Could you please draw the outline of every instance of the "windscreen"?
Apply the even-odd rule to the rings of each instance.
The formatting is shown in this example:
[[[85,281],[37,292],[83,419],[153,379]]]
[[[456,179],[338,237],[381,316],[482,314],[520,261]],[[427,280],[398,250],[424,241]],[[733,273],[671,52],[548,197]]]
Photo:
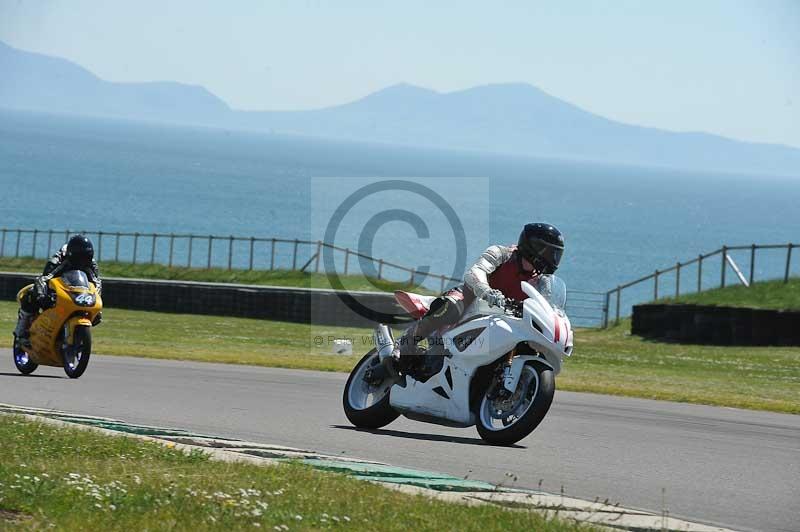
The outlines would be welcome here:
[[[565,310],[567,293],[566,285],[563,280],[556,276],[547,274],[539,276],[536,280],[530,283],[534,288],[557,309]]]
[[[86,275],[83,271],[77,270],[71,270],[62,274],[61,278],[65,284],[72,287],[89,288],[89,281]]]

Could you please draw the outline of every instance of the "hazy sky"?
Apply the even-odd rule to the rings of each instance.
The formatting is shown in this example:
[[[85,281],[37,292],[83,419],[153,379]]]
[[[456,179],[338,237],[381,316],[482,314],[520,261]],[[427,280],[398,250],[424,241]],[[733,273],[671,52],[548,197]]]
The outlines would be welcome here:
[[[444,91],[497,82],[523,81],[596,113],[625,122],[683,131],[698,129],[740,139],[784,143],[800,147],[800,0],[708,1],[501,2],[334,1],[144,1],[120,2],[0,0],[0,40],[22,49],[65,57],[112,81],[172,80],[204,86],[237,109],[306,109],[346,102],[391,84],[406,82]]]

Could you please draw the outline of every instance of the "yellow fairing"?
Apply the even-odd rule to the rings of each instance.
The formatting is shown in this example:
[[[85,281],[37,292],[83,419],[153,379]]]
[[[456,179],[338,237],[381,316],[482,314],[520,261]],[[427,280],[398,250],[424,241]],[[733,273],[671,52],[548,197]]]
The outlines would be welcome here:
[[[44,311],[34,320],[30,330],[31,348],[26,351],[32,361],[40,365],[63,366],[63,361],[61,353],[61,344],[65,341],[69,344],[73,343],[75,327],[84,326],[90,327],[98,313],[102,310],[102,301],[94,286],[90,282],[90,288],[73,287],[64,283],[60,277],[49,280],[49,286],[56,296],[56,305]],[[18,298],[22,297],[33,285],[29,285],[19,292]]]

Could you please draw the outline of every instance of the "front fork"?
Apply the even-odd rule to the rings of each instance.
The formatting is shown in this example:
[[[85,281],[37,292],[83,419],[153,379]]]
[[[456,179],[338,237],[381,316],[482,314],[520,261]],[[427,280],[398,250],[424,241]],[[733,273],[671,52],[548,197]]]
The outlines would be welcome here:
[[[77,327],[80,326],[92,327],[92,322],[87,316],[74,316],[67,320],[64,325],[64,345],[73,345],[74,341],[74,334]]]
[[[509,396],[516,392],[522,370],[526,362],[533,358],[528,356],[517,356],[517,348],[513,348],[507,355],[500,369],[496,385],[496,389],[492,392],[495,397],[504,396]]]

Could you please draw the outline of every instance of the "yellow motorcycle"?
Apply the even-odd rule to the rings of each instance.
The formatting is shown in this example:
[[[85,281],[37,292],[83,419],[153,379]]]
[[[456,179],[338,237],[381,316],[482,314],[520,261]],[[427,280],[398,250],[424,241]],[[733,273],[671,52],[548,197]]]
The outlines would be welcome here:
[[[92,341],[91,328],[102,308],[102,300],[94,285],[88,279],[85,273],[79,270],[72,270],[48,281],[50,303],[34,320],[30,328],[30,347],[23,346],[15,339],[13,353],[14,362],[18,370],[23,374],[30,374],[40,365],[63,367],[69,378],[78,378],[85,372],[90,358]],[[33,289],[33,285],[28,285],[19,292],[17,297],[20,302],[27,291]]]

